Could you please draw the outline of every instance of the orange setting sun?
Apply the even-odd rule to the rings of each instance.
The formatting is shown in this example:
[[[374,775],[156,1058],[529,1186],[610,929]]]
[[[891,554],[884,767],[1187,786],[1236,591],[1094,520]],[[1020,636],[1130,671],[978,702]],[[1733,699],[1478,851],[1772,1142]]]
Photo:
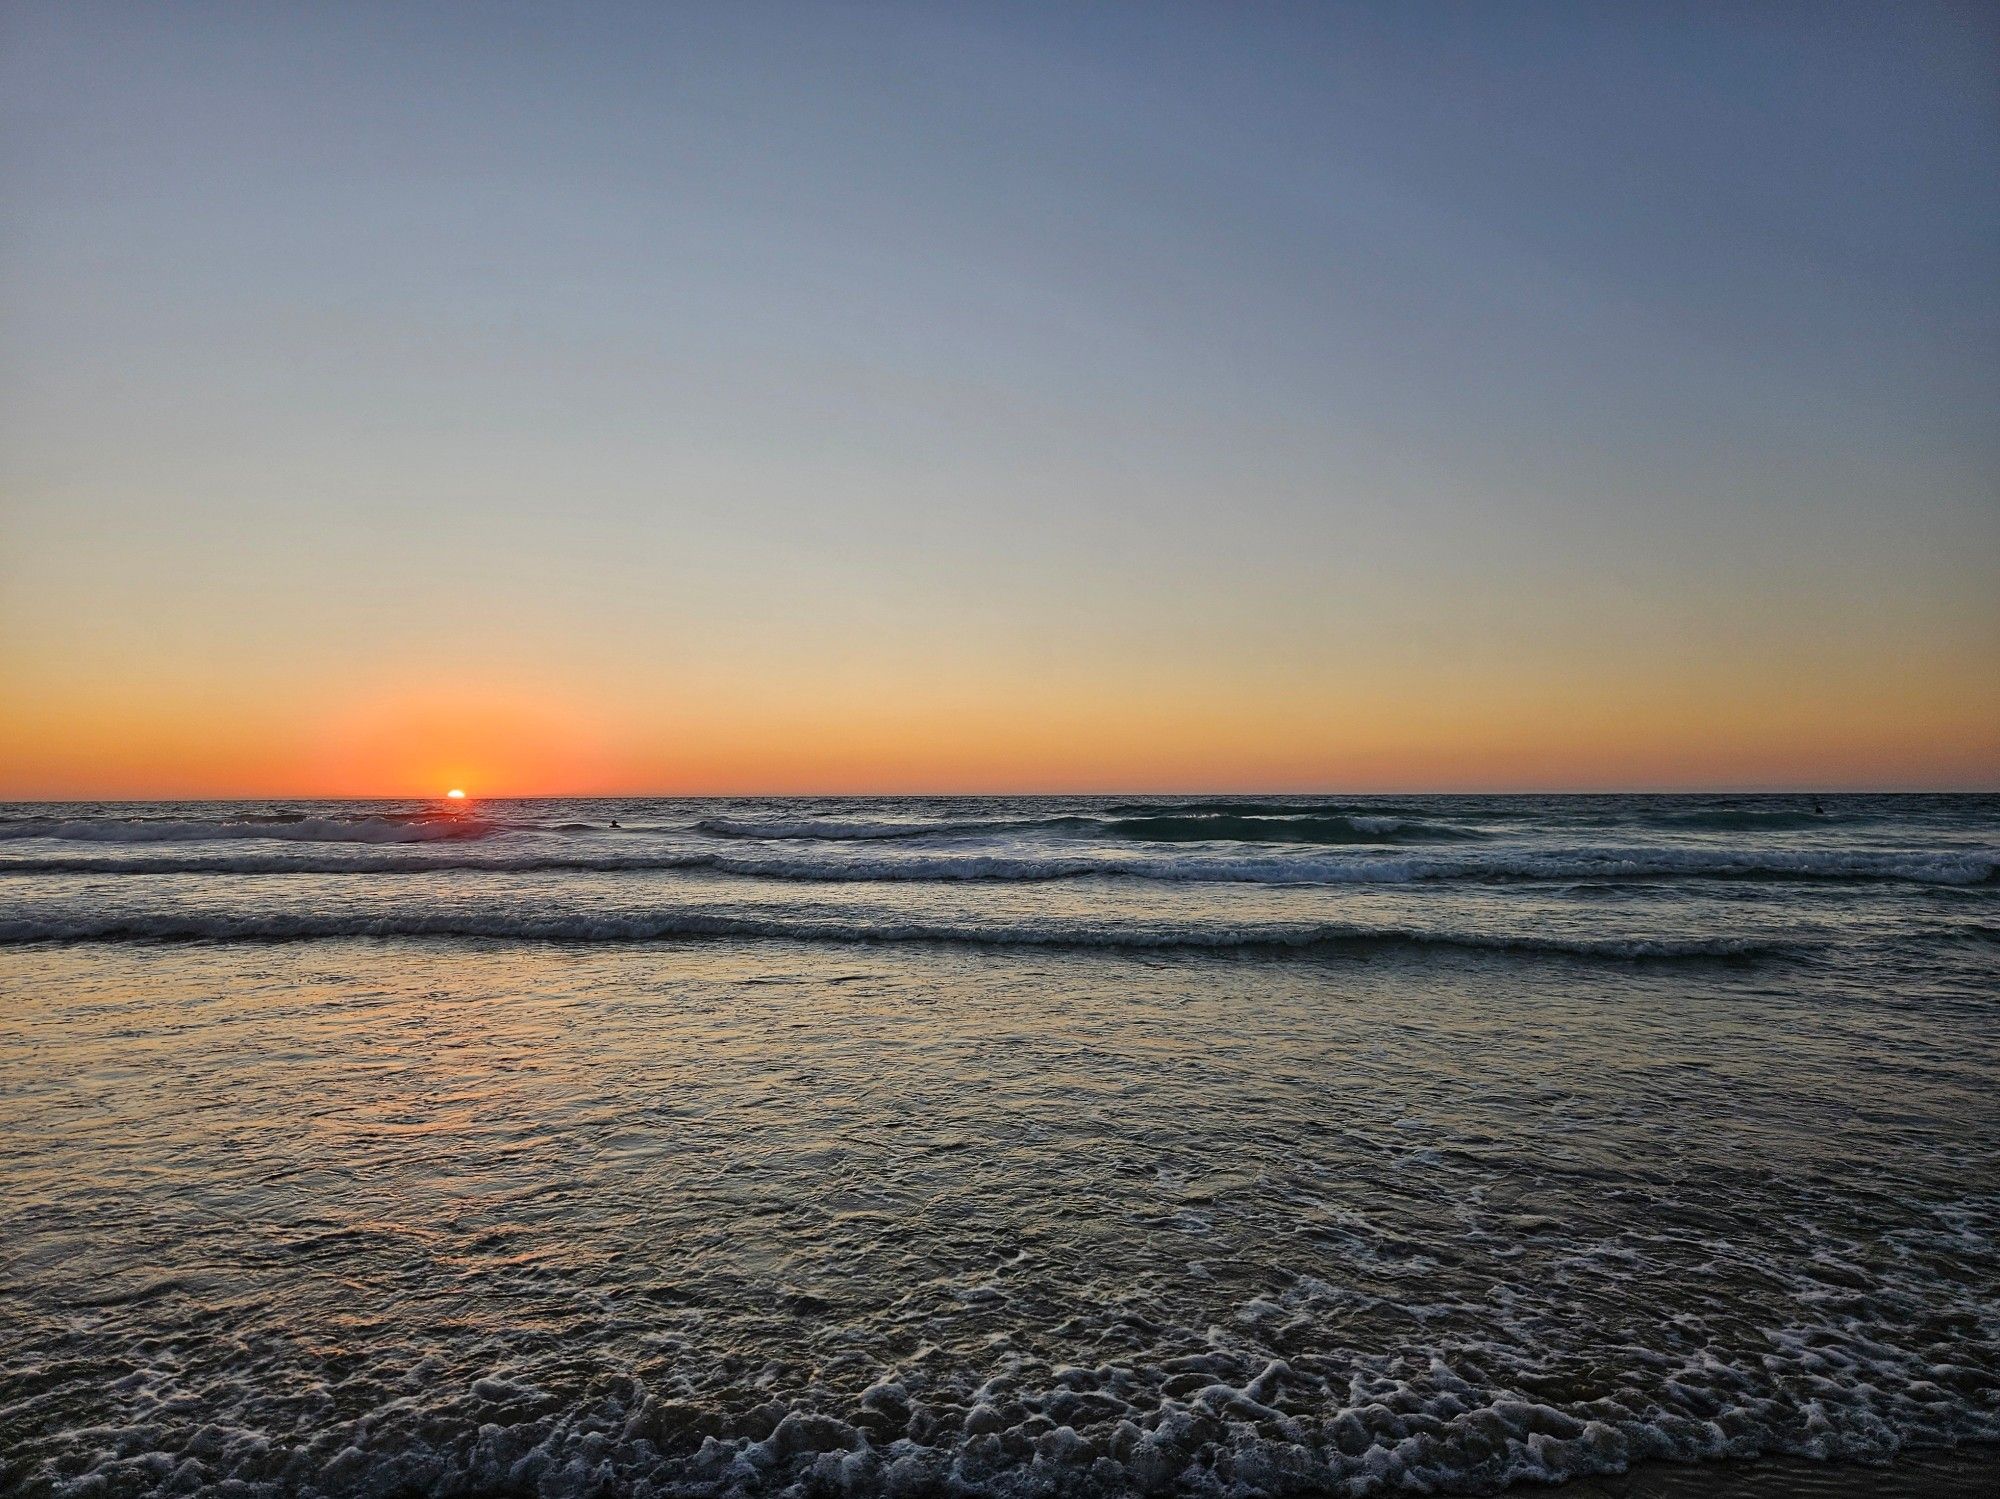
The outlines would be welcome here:
[[[458,800],[464,800],[466,796],[465,790],[457,788],[453,788],[446,793],[447,799]]]

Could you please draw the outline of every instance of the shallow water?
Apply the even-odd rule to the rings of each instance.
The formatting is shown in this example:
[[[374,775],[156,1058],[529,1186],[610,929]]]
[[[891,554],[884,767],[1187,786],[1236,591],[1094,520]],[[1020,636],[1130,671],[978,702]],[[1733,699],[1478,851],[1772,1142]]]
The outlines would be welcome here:
[[[1852,1464],[2000,1439],[2000,802],[1983,799],[1684,800],[1599,798],[1116,806],[1102,802],[510,804],[447,817],[413,805],[7,808],[0,824],[0,1322],[0,1443],[7,1486],[33,1493],[664,1492],[1472,1492],[1669,1460],[1793,1457]]]

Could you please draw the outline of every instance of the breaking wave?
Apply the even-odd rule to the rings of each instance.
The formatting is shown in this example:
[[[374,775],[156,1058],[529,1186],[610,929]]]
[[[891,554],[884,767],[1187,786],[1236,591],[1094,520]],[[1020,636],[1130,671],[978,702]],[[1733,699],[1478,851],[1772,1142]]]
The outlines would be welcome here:
[[[1082,818],[945,820],[933,822],[821,819],[795,820],[760,820],[717,816],[700,819],[694,826],[697,832],[727,839],[789,841],[896,841],[1012,831],[1049,830],[1088,826],[1091,820]]]
[[[1153,842],[1233,842],[1373,845],[1477,840],[1485,835],[1475,830],[1383,815],[1327,814],[1281,816],[1262,813],[1181,812],[1173,814],[1117,817],[1102,824],[1104,831],[1120,837]]]
[[[1375,802],[1356,803],[1315,801],[1301,802],[1213,799],[1182,802],[1168,801],[1141,801],[1114,803],[1105,808],[1106,815],[1113,817],[1191,817],[1326,818],[1346,816],[1416,820],[1432,815],[1416,809]]]

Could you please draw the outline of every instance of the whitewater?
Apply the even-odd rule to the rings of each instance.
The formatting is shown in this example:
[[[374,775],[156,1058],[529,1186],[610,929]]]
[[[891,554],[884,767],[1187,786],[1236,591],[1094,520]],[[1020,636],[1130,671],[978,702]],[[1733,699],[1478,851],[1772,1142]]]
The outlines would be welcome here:
[[[2000,1418],[2000,797],[1225,797],[1203,796],[0,805],[0,1491],[38,1495],[1495,1493],[1520,1483],[1639,1483],[1636,1493],[1707,1492],[1741,1472],[1805,1473],[1826,1492],[1982,1490]]]

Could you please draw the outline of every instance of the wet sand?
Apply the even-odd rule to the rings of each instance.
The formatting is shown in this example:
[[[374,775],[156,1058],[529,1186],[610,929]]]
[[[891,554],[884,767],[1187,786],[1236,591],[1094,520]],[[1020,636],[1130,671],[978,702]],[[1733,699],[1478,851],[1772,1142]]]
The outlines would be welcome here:
[[[1581,1479],[1554,1492],[1591,1499],[1768,1499],[1958,1499],[1987,1499],[2000,1492],[2000,1446],[1981,1444],[1951,1452],[1909,1455],[1886,1467],[1777,1458],[1739,1464],[1648,1465],[1625,1474]],[[1534,1492],[1533,1486],[1515,1492]]]

